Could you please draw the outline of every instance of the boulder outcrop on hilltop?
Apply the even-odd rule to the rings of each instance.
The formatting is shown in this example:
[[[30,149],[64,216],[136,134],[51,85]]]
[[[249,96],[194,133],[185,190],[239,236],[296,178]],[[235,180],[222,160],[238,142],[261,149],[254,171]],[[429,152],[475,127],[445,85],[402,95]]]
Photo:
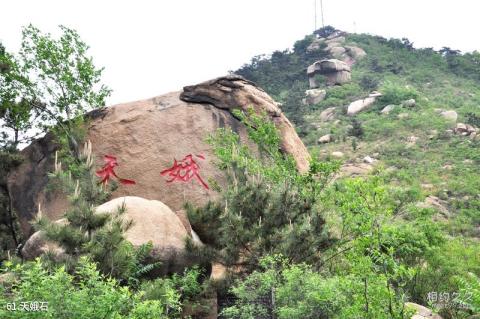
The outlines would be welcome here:
[[[307,48],[307,52],[312,53],[316,51],[322,50],[330,54],[334,58],[342,61],[350,65],[354,64],[356,61],[361,59],[366,56],[366,52],[361,48],[354,45],[345,45],[346,37],[345,39],[346,33],[341,31],[338,31],[333,33],[327,37],[321,37],[315,38],[312,42]]]
[[[329,59],[325,60],[321,60],[314,63],[307,68],[307,73],[309,81],[310,88],[316,88],[320,85],[317,83],[316,74],[324,75],[326,78],[326,84],[331,86],[332,85],[342,84],[350,82],[351,78],[351,69],[349,65],[339,60],[335,59]]]
[[[246,127],[230,112],[235,108],[246,109],[251,106],[258,113],[266,113],[280,130],[282,150],[294,158],[300,171],[308,170],[309,155],[306,148],[296,133],[294,128],[271,97],[253,83],[239,76],[231,75],[184,88],[184,92],[174,92],[148,99],[117,105],[93,112],[87,128],[87,137],[93,144],[93,154],[96,159],[95,167],[101,167],[103,156],[107,154],[117,157],[119,165],[116,170],[119,176],[124,176],[136,180],[136,185],[120,185],[112,197],[139,196],[152,200],[158,200],[164,203],[174,211],[179,211],[187,201],[197,205],[203,205],[209,200],[216,198],[217,193],[205,187],[195,178],[186,183],[180,182],[166,183],[169,178],[159,175],[161,171],[172,167],[175,159],[179,161],[191,153],[199,167],[199,174],[208,186],[210,180],[214,180],[221,185],[226,181],[225,175],[215,164],[216,159],[211,146],[206,141],[208,135],[223,127],[229,127],[240,135],[242,141],[247,142]],[[27,235],[32,230],[29,222],[35,215],[40,203],[44,215],[53,220],[60,220],[69,204],[65,195],[57,191],[47,191],[48,173],[53,170],[56,146],[51,135],[47,134],[44,138],[35,141],[21,152],[24,162],[9,175],[8,189],[12,197],[12,204],[19,217],[22,230]]]

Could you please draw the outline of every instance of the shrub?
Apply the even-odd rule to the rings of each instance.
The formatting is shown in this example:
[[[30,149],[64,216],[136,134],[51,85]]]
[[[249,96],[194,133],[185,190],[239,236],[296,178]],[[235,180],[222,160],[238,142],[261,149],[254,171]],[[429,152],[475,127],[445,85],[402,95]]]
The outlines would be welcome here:
[[[355,119],[353,119],[352,122],[352,126],[348,133],[351,136],[358,138],[362,138],[364,134],[364,130],[363,129],[362,124],[359,120]]]
[[[414,88],[407,86],[403,86],[399,84],[386,81],[388,82],[384,82],[380,88],[380,91],[383,95],[379,97],[379,101],[385,104],[400,104],[404,101],[410,99],[414,99],[418,98],[418,92]]]
[[[15,267],[10,270],[15,272],[18,278],[16,283],[10,291],[3,291],[0,297],[0,317],[7,319],[22,318],[57,319],[86,318],[90,319],[113,318],[120,319],[135,318],[150,319],[167,318],[167,313],[158,301],[142,301],[142,293],[133,293],[126,287],[120,287],[116,281],[102,276],[96,268],[95,264],[91,263],[83,257],[78,264],[74,275],[67,273],[64,267],[57,268],[50,272],[46,270],[38,259],[34,262]],[[36,302],[45,302],[48,310],[40,311],[28,311],[18,309],[22,302]],[[9,303],[15,303],[18,311],[9,311],[3,306]],[[167,294],[175,294],[176,292],[170,289]]]

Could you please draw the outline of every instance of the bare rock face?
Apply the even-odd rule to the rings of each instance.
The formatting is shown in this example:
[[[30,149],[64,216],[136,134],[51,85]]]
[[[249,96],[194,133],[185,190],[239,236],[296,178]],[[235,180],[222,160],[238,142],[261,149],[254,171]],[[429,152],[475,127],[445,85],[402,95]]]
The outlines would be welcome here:
[[[209,180],[214,180],[221,185],[226,181],[225,175],[214,163],[216,159],[211,147],[206,141],[208,135],[223,127],[229,127],[240,135],[242,141],[247,142],[246,127],[232,115],[231,110],[235,108],[246,109],[251,106],[258,113],[265,112],[278,127],[281,137],[281,145],[284,152],[292,155],[295,159],[299,170],[305,172],[308,168],[309,154],[291,124],[270,96],[254,84],[238,76],[228,76],[184,88],[184,92],[174,92],[149,99],[117,105],[92,113],[87,132],[87,138],[92,142],[94,155],[96,159],[95,167],[100,168],[103,164],[103,156],[107,154],[116,156],[119,164],[115,171],[119,176],[135,180],[136,185],[119,185],[112,197],[135,196],[161,201],[175,211],[179,211],[187,201],[197,205],[202,205],[219,195],[215,192],[202,186],[198,180],[192,179],[188,183],[178,182],[166,183],[169,178],[159,175],[162,170],[172,167],[175,159],[179,161],[189,154],[202,155],[205,159],[195,157],[201,178],[209,185]],[[8,186],[12,199],[13,207],[18,214],[23,232],[28,235],[31,229],[30,223],[41,203],[43,214],[53,220],[61,219],[68,205],[65,194],[47,191],[48,173],[52,171],[56,147],[49,134],[43,138],[35,141],[21,152],[25,161],[10,174]]]
[[[125,234],[126,239],[132,243],[136,247],[151,241],[154,246],[150,256],[153,260],[162,262],[162,272],[170,272],[180,270],[189,263],[184,257],[185,249],[185,238],[191,237],[195,240],[194,236],[188,232],[186,228],[178,216],[167,206],[161,202],[156,200],[149,200],[138,197],[128,196],[114,199],[97,207],[95,212],[110,214],[115,213],[123,204],[126,209],[124,218],[133,221],[133,225]],[[26,242],[22,250],[22,254],[25,258],[30,260],[35,258],[48,251],[59,258],[63,258],[64,250],[55,243],[49,242],[41,231],[36,231]],[[197,241],[197,244],[202,244]]]
[[[316,82],[315,75],[318,74],[324,75],[326,77],[327,85],[339,85],[347,83],[351,80],[351,70],[350,66],[346,63],[337,59],[330,59],[324,60],[317,61],[311,65],[307,69],[307,73],[309,80],[310,88],[318,88],[318,83]]]

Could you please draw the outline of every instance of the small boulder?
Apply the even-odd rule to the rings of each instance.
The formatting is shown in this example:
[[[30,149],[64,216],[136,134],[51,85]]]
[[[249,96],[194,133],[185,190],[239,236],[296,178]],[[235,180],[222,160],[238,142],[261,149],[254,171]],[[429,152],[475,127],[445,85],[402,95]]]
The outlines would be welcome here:
[[[336,112],[336,108],[335,107],[331,107],[324,110],[320,113],[320,120],[324,122],[328,121],[334,118],[335,112]]]
[[[373,164],[376,160],[369,156],[365,156],[363,159],[363,162],[369,164]]]
[[[326,90],[320,89],[311,89],[305,91],[305,104],[309,105],[313,105],[323,101],[326,95]]]
[[[457,123],[454,129],[453,130],[454,133],[459,135],[468,136],[472,135],[475,136],[477,132],[478,129],[472,126],[472,125],[461,123]]]
[[[189,265],[193,261],[185,259],[185,242],[186,238],[191,237],[196,245],[202,245],[196,234],[187,232],[188,226],[167,206],[161,202],[156,200],[148,200],[143,198],[132,196],[126,196],[114,199],[101,205],[96,208],[96,213],[102,213],[111,214],[116,212],[118,208],[124,205],[126,209],[124,218],[133,222],[132,226],[125,234],[125,238],[137,247],[150,241],[152,242],[153,248],[150,254],[152,259],[162,263],[160,272],[165,273],[181,271],[184,267]],[[55,257],[61,258],[64,253],[63,249],[56,244],[46,240],[42,231],[36,231],[27,241],[22,251],[23,256],[27,259],[33,259],[48,251],[53,251]]]
[[[381,110],[381,114],[388,114],[396,108],[396,105],[391,104],[386,106]]]
[[[368,98],[358,100],[351,103],[350,104],[347,109],[347,115],[351,116],[356,114],[366,109],[370,106],[376,101],[376,97],[366,97]]]
[[[439,114],[447,120],[452,122],[456,122],[458,117],[458,115],[456,111],[450,110],[446,110],[448,111],[443,111]]]
[[[344,157],[344,153],[339,151],[335,151],[331,153],[332,157],[338,158],[342,158]]]
[[[406,302],[408,303],[405,303],[406,308],[415,310],[415,314],[413,315],[411,319],[442,319],[442,317],[437,314],[433,313],[432,310],[429,309],[421,305],[414,303],[410,302]]]
[[[381,97],[382,95],[383,94],[377,91],[372,91],[369,95],[369,97]]]
[[[326,143],[330,143],[333,139],[331,134],[327,134],[322,136],[318,139],[318,143],[322,143],[322,144]]]
[[[398,119],[405,119],[409,117],[409,114],[407,113],[401,113],[399,114],[398,115]]]
[[[416,102],[415,99],[410,99],[402,102],[402,106],[412,108],[410,107],[414,107],[416,106]]]

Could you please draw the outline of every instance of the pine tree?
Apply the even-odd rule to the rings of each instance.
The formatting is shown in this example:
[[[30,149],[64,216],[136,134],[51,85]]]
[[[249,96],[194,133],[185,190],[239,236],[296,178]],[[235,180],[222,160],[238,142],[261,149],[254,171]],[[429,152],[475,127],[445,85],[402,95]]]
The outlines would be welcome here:
[[[261,258],[269,254],[281,253],[292,261],[305,261],[314,263],[319,257],[320,251],[330,243],[325,228],[325,222],[318,204],[318,196],[334,171],[338,168],[336,163],[319,163],[312,159],[309,173],[304,175],[298,173],[291,159],[280,151],[278,133],[273,123],[252,113],[246,114],[237,114],[248,127],[249,137],[257,144],[260,151],[260,157],[256,157],[249,149],[239,144],[239,136],[230,131],[221,130],[210,140],[220,160],[219,167],[226,167],[229,175],[228,187],[222,194],[222,200],[199,208],[187,205],[188,216],[195,230],[207,245],[201,248],[187,247],[192,251],[214,261],[230,266],[239,266],[243,270],[248,272],[257,268]]]

